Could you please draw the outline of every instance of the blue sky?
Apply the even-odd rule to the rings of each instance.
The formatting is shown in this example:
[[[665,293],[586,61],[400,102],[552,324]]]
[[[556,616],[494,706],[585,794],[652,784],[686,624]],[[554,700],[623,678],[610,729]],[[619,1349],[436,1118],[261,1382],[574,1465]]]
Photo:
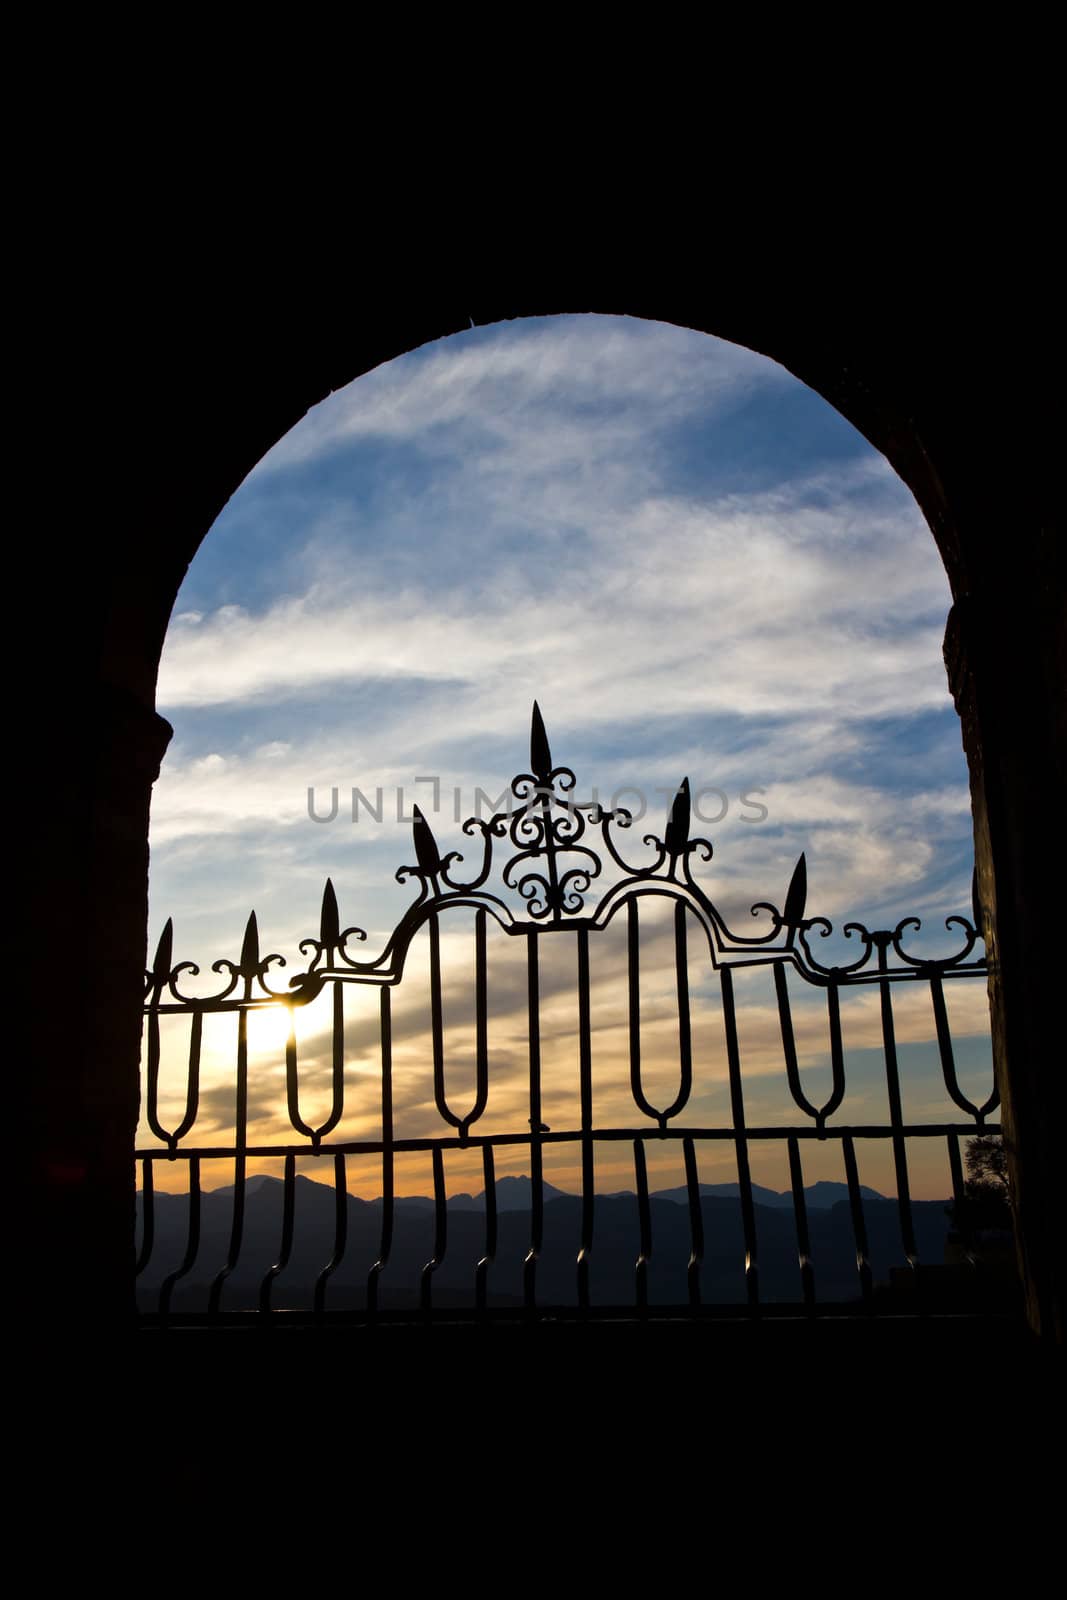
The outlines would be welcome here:
[[[179,959],[236,955],[245,915],[255,905],[266,948],[283,952],[298,971],[297,940],[315,931],[323,879],[334,877],[344,922],[359,922],[377,950],[411,897],[392,875],[412,855],[409,826],[389,814],[397,787],[429,809],[421,774],[440,777],[445,807],[434,823],[442,849],[462,844],[449,795],[458,786],[468,815],[477,785],[495,796],[527,762],[530,703],[540,700],[555,757],[576,769],[580,796],[635,785],[649,793],[654,823],[665,805],[651,791],[680,781],[722,789],[729,801],[704,881],[737,925],[756,899],[781,901],[796,855],[808,852],[809,912],[885,925],[917,912],[936,950],[955,946],[940,919],[969,909],[972,840],[966,769],[941,657],[949,584],[916,503],[879,454],[820,398],[766,358],[687,330],[626,319],[571,316],[494,325],[432,344],[371,373],[317,407],[261,461],[220,516],[183,584],[163,655],[158,705],[176,731],[153,798],[150,935],[173,915]],[[350,822],[349,791],[386,792],[386,819]],[[330,825],[308,819],[308,786],[324,812],[337,785],[341,815]],[[746,821],[743,792],[767,807],[765,822]]]

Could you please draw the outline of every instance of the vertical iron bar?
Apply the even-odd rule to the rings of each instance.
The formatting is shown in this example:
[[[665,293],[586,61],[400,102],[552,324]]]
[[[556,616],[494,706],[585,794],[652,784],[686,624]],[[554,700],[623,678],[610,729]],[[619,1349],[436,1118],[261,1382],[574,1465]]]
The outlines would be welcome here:
[[[189,1132],[195,1123],[198,1112],[203,1019],[203,1011],[194,1010],[191,1022],[186,1107],[185,1113],[179,1125],[171,1137],[172,1149]]]
[[[754,1207],[745,1121],[742,1079],[732,974],[728,967],[722,967],[720,973],[729,1074],[732,1113],[745,1248],[745,1273],[747,1301],[750,1312],[755,1316],[759,1309],[758,1259]]]
[[[831,980],[826,989],[833,1089],[830,1100],[820,1114],[822,1120],[836,1110],[844,1097],[845,1085],[844,1057],[840,1013],[840,997],[838,984]]]
[[[497,1248],[497,1214],[494,1155],[492,1146],[486,1143],[483,1147],[483,1166],[485,1213],[485,1251],[476,1268],[476,1309],[483,1315],[487,1309],[487,1271],[495,1260]]]
[[[691,1238],[691,1251],[687,1268],[688,1296],[691,1309],[695,1312],[699,1310],[701,1303],[700,1272],[703,1260],[705,1246],[702,1207],[694,1140],[688,1136],[683,1139],[683,1147]]]
[[[797,1106],[810,1116],[816,1116],[815,1109],[804,1095],[799,1074],[786,971],[781,961],[774,964],[774,975],[780,1028],[788,1087]]]
[[[795,1135],[788,1135],[787,1143],[793,1203],[804,1306],[808,1314],[813,1314],[815,1307],[815,1286],[810,1244],[799,1142]]]
[[[189,1162],[189,1191],[186,1250],[182,1261],[177,1269],[166,1277],[161,1285],[159,1301],[159,1312],[162,1323],[169,1319],[171,1299],[175,1285],[191,1271],[199,1251],[201,1210],[200,1169],[200,1156],[191,1156]]]
[[[539,1014],[539,956],[536,930],[530,929],[527,934],[528,972],[529,1105],[530,1115],[531,1241],[523,1269],[524,1302],[527,1312],[532,1314],[536,1308],[536,1271],[543,1240],[543,1192],[540,1019]]]
[[[269,1319],[271,1312],[271,1297],[274,1280],[285,1268],[290,1260],[293,1240],[295,1205],[295,1154],[290,1152],[285,1157],[283,1173],[283,1213],[281,1245],[278,1258],[265,1274],[260,1286],[259,1303],[260,1314]]]
[[[347,1245],[347,1189],[346,1158],[342,1152],[334,1155],[334,1186],[335,1204],[334,1249],[330,1260],[317,1277],[314,1289],[314,1314],[321,1318],[325,1312],[325,1298],[327,1285],[331,1277],[343,1260]]]
[[[662,1123],[662,1119],[643,1094],[641,1075],[640,976],[640,952],[639,917],[636,899],[632,898],[627,903],[627,953],[630,1072],[631,1090],[636,1106],[648,1116]]]
[[[218,1316],[223,1286],[237,1265],[242,1246],[245,1200],[248,1092],[248,1059],[247,1040],[248,1012],[243,1009],[238,1012],[238,1031],[236,1093],[236,1116],[233,1212],[230,1239],[226,1262],[212,1283],[209,1296],[209,1316]]]
[[[154,1204],[154,1162],[152,1156],[145,1156],[142,1161],[141,1213],[142,1233],[141,1243],[135,1267],[135,1277],[140,1276],[148,1264],[153,1250],[155,1209]]]
[[[675,906],[675,956],[678,1009],[680,1057],[680,1083],[678,1096],[664,1116],[663,1121],[683,1109],[689,1099],[692,1087],[692,1045],[686,921],[686,904],[679,899]]]
[[[857,1270],[859,1275],[862,1300],[866,1310],[873,1310],[873,1284],[864,1214],[853,1137],[845,1134],[842,1139],[842,1149],[845,1167],[851,1219],[855,1245]]]
[[[439,920],[435,912],[431,912],[428,919],[430,958],[430,990],[434,1096],[439,1113],[449,1125],[459,1127],[461,1122],[448,1109],[445,1092],[442,985]]]
[[[638,907],[635,899],[631,898],[627,906],[627,932],[629,1031],[631,1087],[635,1101],[640,1107],[643,1097],[641,1083],[640,1006],[639,972],[640,954]]]
[[[332,1103],[330,1116],[313,1137],[316,1146],[323,1135],[328,1133],[340,1122],[344,1106],[344,985],[336,981],[334,985],[332,1029]]]
[[[447,1208],[442,1150],[439,1145],[434,1145],[432,1153],[434,1200],[434,1243],[432,1259],[422,1268],[421,1281],[421,1309],[427,1317],[432,1313],[432,1275],[443,1262],[447,1247]]]
[[[295,1008],[290,1008],[290,1024],[286,1043],[285,1056],[287,1108],[290,1121],[295,1131],[314,1140],[314,1130],[301,1119],[299,1111],[299,1091],[297,1049],[295,1031]]]
[[[583,928],[577,931],[577,965],[578,987],[580,1102],[581,1125],[582,1195],[580,1249],[577,1260],[577,1281],[579,1309],[588,1312],[590,1302],[589,1271],[593,1237],[595,1196],[594,1152],[592,1135],[593,1117],[589,941],[587,929]]]
[[[890,984],[883,976],[879,982],[881,1006],[881,1019],[895,1169],[898,1195],[898,1208],[904,1252],[910,1267],[917,1270],[919,1263],[912,1216],[905,1139],[903,1133],[903,1114]],[[878,945],[878,971],[883,974],[887,971],[887,951],[885,939],[880,938]]]
[[[648,1263],[652,1253],[652,1235],[646,1159],[643,1139],[634,1138],[634,1158],[637,1193],[640,1240],[639,1255],[635,1264],[635,1287],[636,1303],[639,1313],[643,1315],[647,1313],[648,1299],[647,1276]]]
[[[146,1100],[146,1119],[152,1132],[165,1143],[170,1144],[171,1139],[158,1121],[158,1085],[161,1055],[159,1017],[157,1011],[153,1010],[148,1013],[147,1024]]]
[[[476,1095],[474,1107],[459,1129],[464,1135],[470,1125],[482,1116],[487,1102],[489,1077],[488,1058],[488,985],[487,962],[487,913],[484,907],[478,907],[475,920],[476,992]]]
[[[821,1130],[823,1117],[804,1093],[800,1077],[788,987],[788,978],[784,965],[780,962],[775,962],[774,975],[781,1037],[788,1085],[794,1101],[798,1107],[814,1120]]]
[[[177,1128],[171,1133],[162,1127],[158,1114],[158,1085],[160,1066],[159,1014],[153,1012],[149,1014],[146,1106],[146,1118],[153,1133],[167,1144],[171,1152],[175,1152],[178,1143],[192,1127],[197,1115],[199,1099],[199,1077],[203,1014],[198,1008],[192,1012],[185,1112]]]
[[[947,1014],[942,980],[939,974],[933,972],[930,976],[930,989],[943,1078],[950,1098],[963,1110],[975,1118],[977,1129],[983,1128],[986,1114],[999,1103],[996,1096],[981,1109],[974,1105],[961,1091],[957,1077],[951,1035]]]
[[[372,1320],[377,1313],[379,1280],[388,1262],[392,1244],[394,1217],[394,1177],[392,1072],[391,989],[384,984],[380,991],[381,1087],[382,1151],[382,1222],[378,1256],[368,1275],[366,1295],[368,1316]]]
[[[290,1120],[295,1130],[311,1139],[313,1151],[318,1154],[322,1138],[336,1127],[343,1114],[344,1104],[344,1013],[343,984],[333,981],[331,1039],[331,1112],[318,1129],[313,1129],[300,1118],[299,1111],[297,1060],[295,1029],[295,1010],[290,1007],[290,1028],[286,1048],[286,1066],[287,1098]]]

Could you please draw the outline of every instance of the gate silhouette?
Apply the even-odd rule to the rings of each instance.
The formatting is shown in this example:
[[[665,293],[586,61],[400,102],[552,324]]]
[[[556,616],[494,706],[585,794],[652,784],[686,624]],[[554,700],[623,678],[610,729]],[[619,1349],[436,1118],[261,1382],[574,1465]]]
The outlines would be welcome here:
[[[359,961],[350,950],[365,934],[341,923],[332,882],[324,891],[318,936],[300,943],[308,968],[277,990],[268,980],[281,955],[261,956],[256,914],[249,916],[239,960],[213,963],[225,985],[209,997],[184,992],[183,976],[200,972],[195,963],[173,960],[173,928],[167,922],[145,983],[145,1120],[160,1146],[137,1149],[141,1178],[138,1274],[145,1280],[153,1263],[159,1203],[154,1172],[159,1163],[185,1162],[189,1173],[184,1255],[143,1310],[150,1323],[293,1315],[274,1308],[274,1285],[289,1263],[293,1247],[298,1157],[332,1158],[335,1201],[332,1248],[314,1284],[309,1316],[370,1322],[386,1317],[613,1316],[760,1314],[761,1309],[757,1215],[749,1151],[753,1140],[783,1142],[787,1151],[796,1252],[797,1294],[779,1310],[823,1310],[818,1298],[801,1149],[813,1139],[840,1145],[856,1274],[854,1309],[877,1310],[856,1141],[889,1141],[897,1189],[895,1205],[904,1258],[918,1279],[920,1266],[907,1159],[907,1139],[944,1140],[955,1200],[965,1195],[959,1139],[978,1132],[996,1134],[997,1092],[977,1105],[960,1088],[944,985],[985,978],[978,917],[949,916],[963,946],[945,959],[910,954],[903,938],[917,917],[880,931],[849,922],[843,931],[860,946],[854,961],[823,964],[811,946],[833,930],[825,918],[806,916],[806,858],[798,859],[781,909],[766,901],[752,907],[769,925],[745,937],[733,932],[694,875],[694,862],[711,860],[711,843],[691,836],[691,798],[687,779],[670,806],[663,836],[644,835],[647,864],[633,866],[627,844],[632,814],[574,800],[575,773],[553,763],[543,722],[534,704],[529,770],[512,780],[508,810],[464,823],[464,835],[480,841],[481,860],[471,878],[459,877],[460,853],[440,854],[433,832],[417,806],[413,824],[415,862],[395,874],[419,889],[379,956]],[[490,1093],[488,920],[526,948],[527,1127],[481,1132]],[[590,943],[619,917],[625,923],[629,1091],[638,1120],[598,1127],[594,1118]],[[425,927],[429,946],[429,1033],[434,1104],[446,1132],[404,1138],[395,1131],[392,991],[402,980],[413,938]],[[655,896],[672,909],[678,1048],[677,1090],[666,1103],[654,1104],[642,1052],[640,902]],[[759,966],[772,970],[784,1076],[800,1119],[787,1126],[748,1123],[734,971]],[[548,1127],[543,1118],[541,940],[573,941],[577,1018],[577,1124]],[[595,1236],[594,1156],[600,1146],[632,1146],[635,1199],[632,1296],[625,1304],[596,1305],[589,1286]],[[705,1304],[701,1286],[707,1226],[697,1147],[718,1142],[733,1148],[743,1250],[744,1297],[735,1304]],[[418,1304],[409,1314],[381,1307],[378,1287],[391,1259],[397,1213],[396,1160],[409,1152],[429,1153],[433,1174],[433,1252],[419,1274]],[[944,1089],[966,1120],[915,1123],[905,1120],[894,1016],[893,990],[918,984],[928,989]],[[474,914],[474,1097],[463,1110],[447,1094],[441,939],[442,922],[457,910]],[[481,1152],[484,1236],[467,1313],[434,1305],[434,1279],[449,1250],[444,1153]],[[332,1139],[345,1111],[344,990],[351,984],[379,990],[380,1139]],[[661,1140],[681,1150],[690,1255],[675,1301],[652,1304],[647,1285],[654,1244],[647,1147]],[[846,1089],[841,992],[864,986],[877,992],[889,1122],[836,1123]],[[695,1060],[690,1002],[690,941],[694,936],[721,993],[730,1118],[697,1126],[683,1118],[705,1063]],[[225,1289],[242,1259],[250,1161],[267,1157],[284,1162],[279,1248],[251,1311],[224,1310]],[[571,1146],[579,1175],[573,1306],[547,1302],[537,1291],[545,1232],[545,1150]],[[262,1144],[249,1141],[249,1017],[269,1008],[290,1011],[285,1061],[287,1114],[294,1138]],[[330,1283],[344,1261],[348,1237],[348,1159],[377,1157],[382,1187],[379,1242],[360,1306],[330,1309]],[[521,1308],[495,1305],[492,1283],[500,1236],[496,1152],[518,1147],[529,1155],[528,1243],[523,1257]],[[232,1013],[236,1026],[233,1141],[222,1145],[196,1145],[204,1018]],[[223,1158],[234,1166],[228,1249],[211,1271],[206,1310],[180,1313],[171,1306],[176,1288],[194,1272],[201,1250],[201,1163]],[[295,1012],[324,995],[332,997],[331,1109],[317,1125],[302,1117]],[[802,1078],[788,982],[790,974],[824,995],[831,1091],[820,1103],[809,1097]],[[184,1114],[173,1128],[160,1115],[161,1020],[185,1017],[189,1034]],[[606,865],[617,877],[593,899]],[[976,1261],[974,1241],[963,1240],[966,1260]]]

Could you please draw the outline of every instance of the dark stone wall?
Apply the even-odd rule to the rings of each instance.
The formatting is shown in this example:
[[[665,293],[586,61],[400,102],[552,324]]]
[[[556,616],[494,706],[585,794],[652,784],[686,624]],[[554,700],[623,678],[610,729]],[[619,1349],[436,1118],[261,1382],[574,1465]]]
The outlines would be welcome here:
[[[1019,1202],[1020,1246],[1032,1326],[1050,1338],[1063,1337],[1063,1264],[1051,1223],[1059,1208],[1063,1035],[1053,926],[1058,839],[1067,806],[1063,547],[1050,395],[1062,372],[1050,347],[1053,291],[1029,263],[980,262],[948,246],[904,270],[873,252],[842,273],[821,262],[770,277],[764,259],[682,281],[669,250],[632,268],[572,243],[558,258],[575,264],[536,272],[508,265],[451,283],[438,271],[379,273],[306,261],[296,274],[235,254],[179,269],[158,256],[112,281],[81,282],[66,302],[65,364],[44,376],[37,412],[43,447],[34,488],[58,537],[20,536],[21,585],[40,633],[17,699],[33,791],[29,842],[19,846],[26,880],[27,1100],[18,1160],[31,1236],[22,1287],[43,1316],[66,1327],[120,1325],[132,1312],[133,1175],[130,1154],[137,1113],[139,1014],[145,956],[148,797],[170,731],[153,710],[156,668],[174,597],[197,546],[247,471],[314,403],[385,359],[468,326],[524,315],[587,311],[645,316],[694,327],[763,351],[820,392],[883,452],[917,497],[945,561],[955,601],[945,652],[970,764],[980,885],[995,966],[990,983],[996,1058]]]

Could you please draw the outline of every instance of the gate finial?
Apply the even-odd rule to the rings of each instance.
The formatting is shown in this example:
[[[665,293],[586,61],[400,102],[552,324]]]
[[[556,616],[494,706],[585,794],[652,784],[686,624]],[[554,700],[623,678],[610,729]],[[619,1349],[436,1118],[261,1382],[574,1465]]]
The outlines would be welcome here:
[[[159,984],[165,983],[169,979],[173,965],[173,921],[168,918],[160,936],[154,958],[152,973]]]
[[[332,953],[340,941],[340,931],[339,912],[334,888],[331,879],[327,878],[324,890],[320,915],[320,923],[319,942],[322,948]]]
[[[530,751],[531,769],[534,776],[543,784],[547,784],[552,770],[552,758],[543,719],[536,699],[533,704]]]
[[[245,929],[239,963],[239,969],[243,976],[254,976],[258,973],[260,965],[260,953],[258,929],[256,914],[254,910],[250,913]]]
[[[673,861],[683,854],[688,843],[691,823],[691,802],[689,781],[687,776],[683,781],[672,802],[664,834],[664,847]]]
[[[437,844],[431,829],[420,808],[416,804],[413,808],[413,836],[417,860],[420,871],[428,877],[434,878],[441,873],[442,865]]]
[[[807,894],[806,859],[803,851],[797,860],[787,893],[782,918],[783,924],[791,928],[798,927],[803,920]]]

